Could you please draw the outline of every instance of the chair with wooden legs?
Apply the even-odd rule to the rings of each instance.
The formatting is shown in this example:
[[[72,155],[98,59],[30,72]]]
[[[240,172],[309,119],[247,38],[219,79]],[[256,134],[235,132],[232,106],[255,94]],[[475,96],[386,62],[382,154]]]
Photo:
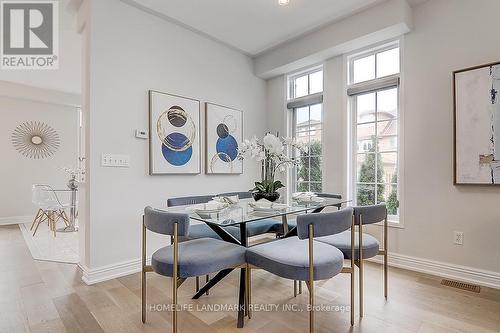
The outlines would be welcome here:
[[[354,259],[356,264],[359,268],[359,315],[363,318],[363,293],[364,259],[371,258],[379,255],[383,255],[384,292],[384,296],[387,300],[388,292],[388,263],[387,259],[388,251],[388,233],[387,210],[385,203],[375,205],[354,207],[354,222],[358,227],[358,231],[355,235],[354,248],[354,254],[351,252],[352,242],[350,234],[346,232],[331,236],[318,238],[318,241],[334,246],[341,250],[346,259]],[[363,232],[363,225],[378,223],[384,221],[383,230],[383,247],[381,250],[379,241],[374,237]]]
[[[351,260],[351,266],[344,267],[344,257],[341,251],[330,245],[316,241],[314,237],[330,236],[350,229],[354,238],[354,224],[352,208],[347,208],[339,211],[324,213],[305,214],[297,217],[297,237],[282,238],[271,242],[256,245],[247,249],[246,259],[249,267],[260,268],[281,277],[292,280],[305,281],[309,291],[309,333],[314,332],[314,281],[329,279],[342,272],[351,273],[351,292],[350,296],[351,308],[351,325],[354,325],[354,260]],[[248,303],[251,303],[251,277],[250,273],[247,278],[248,290]]]
[[[147,286],[146,273],[153,272],[172,278],[172,332],[176,333],[178,328],[177,311],[178,298],[177,293],[178,287],[184,282],[186,278],[199,276],[245,265],[245,248],[241,246],[220,240],[211,238],[196,239],[179,242],[179,237],[189,236],[190,220],[188,214],[169,212],[146,207],[144,211],[142,230],[142,273],[141,277],[142,297],[142,323],[146,322],[147,306]],[[147,230],[164,235],[172,236],[173,243],[159,249],[152,254],[151,265],[146,265]]]
[[[32,186],[32,202],[39,208],[32,223],[30,230],[34,230],[33,235],[34,237],[40,224],[47,221],[50,231],[53,232],[54,237],[56,237],[56,224],[61,218],[68,227],[69,225],[69,219],[65,211],[68,205],[62,204],[53,188],[48,185],[36,184]]]

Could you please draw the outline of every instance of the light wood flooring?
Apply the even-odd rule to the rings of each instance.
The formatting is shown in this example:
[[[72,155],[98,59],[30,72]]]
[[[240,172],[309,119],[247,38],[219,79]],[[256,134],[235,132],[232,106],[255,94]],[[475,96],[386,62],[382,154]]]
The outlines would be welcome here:
[[[136,274],[89,286],[83,283],[76,265],[37,261],[33,260],[20,232],[18,226],[2,226],[0,230],[0,332],[170,332],[170,312],[149,312],[148,324],[142,325],[140,317],[140,275]],[[357,316],[354,328],[349,327],[349,312],[318,312],[316,319],[316,332],[440,332],[500,332],[500,291],[485,288],[478,294],[441,286],[439,278],[398,269],[390,269],[389,300],[385,301],[382,295],[382,270],[377,264],[367,264],[365,278],[365,315],[361,321]],[[184,311],[179,316],[179,333],[231,332],[252,333],[273,332],[301,333],[307,332],[308,324],[307,312],[280,311],[276,312],[254,312],[252,319],[246,320],[244,329],[236,329],[236,312]],[[292,282],[261,271],[253,271],[253,303],[258,305],[265,304],[297,304],[299,311],[307,302],[307,291],[293,299]],[[180,288],[180,302],[200,306],[212,304],[232,304],[237,303],[239,273],[233,272],[227,279],[212,289],[211,293],[197,301],[190,300],[194,290],[194,279],[187,280]],[[316,283],[316,304],[349,305],[349,276],[342,274],[328,281]],[[149,273],[149,303],[168,304],[170,300],[170,279]]]

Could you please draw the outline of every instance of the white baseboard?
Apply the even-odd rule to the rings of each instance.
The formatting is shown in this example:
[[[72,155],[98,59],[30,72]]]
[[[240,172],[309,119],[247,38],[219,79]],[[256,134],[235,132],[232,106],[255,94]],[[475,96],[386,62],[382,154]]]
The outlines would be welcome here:
[[[389,266],[400,268],[432,275],[461,281],[474,283],[482,286],[500,289],[500,273],[462,266],[421,258],[412,257],[394,253],[389,253]],[[88,285],[97,283],[128,275],[136,273],[141,271],[141,259],[136,259],[115,264],[91,269],[79,264],[79,266],[83,273],[82,280]],[[382,263],[382,257],[378,256],[367,260],[372,262]],[[149,257],[146,262],[149,266],[151,258]]]
[[[9,225],[27,223],[32,222],[34,218],[34,216],[15,216],[11,217],[0,217],[0,225]]]
[[[414,257],[393,253],[388,253],[388,265],[395,267],[428,274],[440,277],[472,283],[491,288],[500,289],[500,273],[491,271],[484,270],[442,262],[421,258]],[[381,255],[367,260],[375,262],[382,263],[383,261]]]
[[[141,259],[135,259],[127,261],[116,264],[109,265],[91,269],[82,264],[78,264],[78,266],[82,271],[82,281],[88,285],[90,285],[109,280],[133,274],[141,271]],[[149,266],[151,259],[150,257],[146,259]]]

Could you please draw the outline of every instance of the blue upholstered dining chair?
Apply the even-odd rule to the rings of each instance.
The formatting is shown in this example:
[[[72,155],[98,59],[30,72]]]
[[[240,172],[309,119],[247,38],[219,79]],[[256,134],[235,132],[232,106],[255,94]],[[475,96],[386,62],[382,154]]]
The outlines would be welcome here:
[[[146,207],[144,211],[142,233],[142,273],[141,277],[142,297],[142,322],[146,323],[146,306],[147,302],[146,295],[146,273],[155,272],[163,276],[172,277],[172,331],[176,333],[178,324],[177,319],[177,288],[189,277],[200,276],[230,268],[234,268],[245,264],[245,247],[212,238],[206,238],[190,240],[179,243],[179,236],[189,236],[190,223],[189,214],[169,212]],[[146,236],[147,230],[160,234],[173,236],[173,243],[159,249],[152,254],[151,265],[146,265]]]
[[[179,197],[167,199],[167,207],[181,206],[186,205],[191,205],[210,202],[215,195],[204,195],[202,196],[193,196]],[[203,223],[191,225],[190,233],[188,237],[190,239],[206,238],[210,238],[221,239],[207,224]],[[232,226],[230,226],[225,229],[235,237],[239,238],[239,228]]]
[[[194,196],[178,197],[167,199],[167,207],[182,206],[187,205],[191,205],[210,202],[215,195],[203,195],[201,196]],[[192,239],[211,238],[221,240],[217,233],[210,228],[207,224],[203,223],[199,223],[197,224],[191,225],[189,234],[186,239]],[[229,226],[225,229],[235,237],[239,238],[240,233],[239,228],[233,226]],[[198,292],[200,288],[200,281],[199,276],[196,276],[196,291]],[[205,280],[208,282],[210,277],[207,275]]]
[[[315,194],[319,197],[323,198],[338,199],[342,199],[342,196],[339,194],[326,193],[322,193],[316,192]],[[290,230],[296,227],[296,220],[294,219],[290,219],[292,220],[288,220],[288,226],[289,230]],[[340,209],[340,205],[338,208]]]
[[[265,219],[259,220],[247,223],[247,236],[251,237],[267,233],[275,233],[282,228],[283,223],[279,220],[269,218]],[[252,198],[252,193],[247,191],[241,192],[229,192],[218,194],[218,196],[233,196],[237,195],[241,199],[247,199]]]
[[[315,194],[319,197],[323,198],[338,199],[342,199],[342,197],[340,194],[326,193],[315,192]],[[294,296],[296,298],[297,294],[302,294],[302,282],[298,280],[298,285],[296,280],[293,283]],[[288,223],[288,228],[289,230],[293,230],[296,226],[296,219],[289,219],[287,225]],[[279,232],[279,233],[283,233],[281,228],[280,227]],[[338,209],[340,209],[341,208],[339,204]]]
[[[349,232],[345,232],[325,237],[321,237],[316,240],[333,246],[339,249],[343,254],[346,259],[354,259],[356,264],[359,268],[359,299],[360,317],[363,317],[363,260],[380,255],[384,256],[383,264],[384,270],[384,295],[387,300],[388,287],[387,244],[388,227],[387,220],[387,210],[385,202],[377,205],[353,207],[354,213],[354,222],[358,227],[358,231],[355,235],[354,248],[354,254],[351,250],[352,246],[351,236]],[[383,244],[383,249],[380,249],[380,243],[376,238],[363,232],[363,225],[376,223],[384,221]]]
[[[297,217],[297,237],[289,237],[253,246],[247,249],[246,257],[249,273],[251,268],[261,268],[278,276],[292,280],[305,281],[309,289],[309,333],[314,332],[314,281],[328,279],[342,272],[349,273],[351,277],[351,325],[354,325],[354,262],[352,258],[350,267],[343,267],[344,255],[339,249],[324,243],[319,242],[313,237],[322,237],[337,234],[350,229],[354,240],[354,221],[352,208],[347,208],[339,211],[324,213],[305,214]],[[249,295],[248,303],[251,304],[251,273],[247,275],[247,295]],[[354,246],[350,251],[354,252]]]

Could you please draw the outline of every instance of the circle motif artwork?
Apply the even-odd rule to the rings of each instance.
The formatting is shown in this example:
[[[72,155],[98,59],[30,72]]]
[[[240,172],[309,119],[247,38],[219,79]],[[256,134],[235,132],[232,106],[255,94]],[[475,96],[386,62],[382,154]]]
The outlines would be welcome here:
[[[217,155],[221,160],[228,163],[235,160],[237,156],[238,152],[238,144],[235,138],[231,134],[231,132],[234,132],[236,128],[236,121],[232,115],[228,115],[223,118],[222,123],[218,124],[216,131],[219,138],[216,143],[216,147]],[[226,159],[229,157],[229,161]]]
[[[194,122],[186,111],[180,106],[176,105],[172,106],[161,114],[157,121],[157,133],[162,144],[162,152],[163,156],[168,163],[174,166],[181,166],[187,164],[191,158],[193,151],[192,146],[195,140],[196,134],[196,128]]]
[[[218,154],[219,158],[225,162],[230,162],[226,160],[228,156],[230,160],[230,161],[234,161],[236,158],[238,154],[238,144],[236,140],[233,136],[228,134],[226,137],[219,137],[216,144],[216,150]],[[225,155],[221,155],[222,152]]]
[[[56,130],[44,123],[39,121],[27,121],[17,126],[11,136],[12,145],[19,153],[26,157],[36,159],[41,159],[49,157],[56,153],[60,146],[60,137]]]
[[[192,148],[191,146],[187,149],[180,151],[174,150],[164,144],[162,146],[162,152],[165,159],[171,164],[175,166],[179,166],[184,165],[191,159],[192,153]],[[180,133],[175,132],[168,135],[167,138],[169,144],[177,149],[181,148],[185,143],[187,139],[184,135]]]
[[[229,167],[230,172],[234,171],[233,170],[233,161],[237,158],[238,152],[238,142],[232,134],[237,128],[237,122],[235,118],[231,115],[227,115],[221,120],[223,121],[216,126],[217,139],[215,146],[216,154],[212,156],[210,163],[210,167],[212,171],[220,169],[219,165],[224,164]]]
[[[243,112],[234,108],[212,103],[206,103],[206,164],[206,174],[239,174],[243,173],[243,166],[242,161],[238,158],[239,150],[239,143],[242,139],[243,135]]]
[[[212,157],[210,162],[210,166],[212,170],[221,168],[226,169],[228,166],[230,171],[234,170],[233,169],[233,163],[230,157],[226,154],[222,152],[219,152]]]

